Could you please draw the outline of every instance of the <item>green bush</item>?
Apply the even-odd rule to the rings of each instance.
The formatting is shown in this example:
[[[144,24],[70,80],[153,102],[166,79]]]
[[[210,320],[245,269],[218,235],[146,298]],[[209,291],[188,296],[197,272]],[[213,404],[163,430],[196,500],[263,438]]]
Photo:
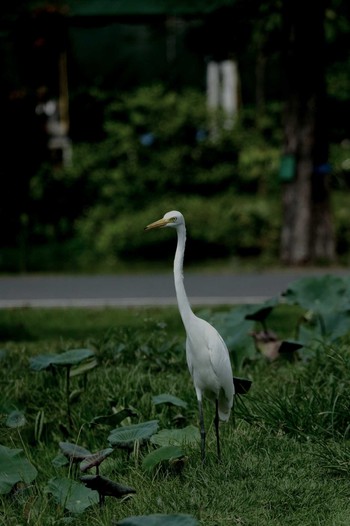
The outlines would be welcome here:
[[[74,144],[73,165],[64,169],[53,169],[46,165],[30,182],[30,208],[22,235],[18,267],[24,270],[68,269],[112,269],[125,260],[147,258],[164,259],[164,251],[173,246],[173,240],[164,233],[156,237],[144,234],[143,227],[169,210],[180,209],[185,215],[190,228],[191,242],[188,247],[187,259],[196,261],[215,257],[264,255],[276,257],[278,249],[278,233],[280,226],[278,173],[279,149],[264,138],[267,132],[272,130],[272,120],[265,127],[263,132],[254,130],[249,123],[249,109],[230,132],[223,130],[214,140],[210,137],[205,96],[199,92],[188,89],[182,93],[166,90],[159,85],[140,88],[132,93],[122,94],[106,107],[103,140],[93,144]],[[13,251],[5,251],[0,265],[4,270],[13,264]]]
[[[77,219],[76,233],[97,257],[113,267],[119,259],[134,258],[143,256],[161,258],[167,243],[173,243],[165,233],[156,239],[143,233],[142,227],[172,209],[180,209],[186,217],[191,230],[191,247],[188,253],[188,259],[220,257],[231,255],[257,255],[266,251],[275,255],[277,251],[279,216],[275,196],[277,190],[278,150],[267,146],[262,138],[251,132],[243,132],[239,124],[229,135],[226,131],[214,142],[208,134],[207,117],[204,96],[191,90],[184,93],[165,92],[161,86],[153,86],[122,97],[108,107],[106,114],[106,139],[92,149],[81,144],[76,150],[73,171],[80,174],[76,178],[85,180],[91,193],[84,214]],[[241,149],[242,133],[248,136],[249,147],[245,150]]]
[[[175,243],[174,236],[167,231],[162,231],[156,236],[143,232],[143,227],[162,216],[168,210],[181,209],[187,219],[189,240],[185,259],[191,261],[220,258],[230,256],[253,256],[268,253],[272,256],[278,256],[272,250],[278,246],[279,224],[278,203],[257,197],[254,201],[249,197],[238,197],[231,193],[210,198],[198,196],[185,196],[169,197],[159,203],[153,202],[146,209],[123,214],[111,221],[104,221],[104,211],[96,208],[90,216],[85,218],[79,226],[80,235],[86,239],[93,239],[97,257],[103,259],[108,255],[108,265],[112,267],[117,264],[119,258],[128,258],[147,257],[147,259],[172,259]]]

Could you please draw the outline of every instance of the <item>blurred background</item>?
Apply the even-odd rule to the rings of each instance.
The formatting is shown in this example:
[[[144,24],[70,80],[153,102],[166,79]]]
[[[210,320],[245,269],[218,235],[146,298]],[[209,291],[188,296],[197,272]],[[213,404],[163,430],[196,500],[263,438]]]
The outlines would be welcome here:
[[[350,103],[350,6],[348,0],[321,0],[317,3],[297,0],[83,0],[42,1],[4,0],[0,8],[0,113],[1,117],[0,272],[110,272],[169,263],[173,256],[174,238],[163,232],[153,237],[142,229],[170,209],[179,209],[186,216],[190,238],[185,263],[199,267],[213,262],[233,269],[242,265],[277,266],[348,264],[350,255]]]

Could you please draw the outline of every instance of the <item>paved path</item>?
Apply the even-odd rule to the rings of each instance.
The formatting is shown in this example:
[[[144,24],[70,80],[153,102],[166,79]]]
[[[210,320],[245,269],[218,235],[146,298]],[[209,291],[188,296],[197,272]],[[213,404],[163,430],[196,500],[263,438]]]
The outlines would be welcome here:
[[[27,275],[0,277],[0,308],[33,307],[98,307],[107,306],[120,307],[131,306],[172,305],[176,303],[172,272],[156,274],[87,275],[77,276],[49,275],[45,276]],[[343,275],[350,275],[350,271],[344,269],[326,270],[271,271],[257,273],[200,273],[186,272],[185,277],[186,290],[193,305],[235,304],[243,303],[258,303],[283,292],[291,282],[304,276],[328,274]]]

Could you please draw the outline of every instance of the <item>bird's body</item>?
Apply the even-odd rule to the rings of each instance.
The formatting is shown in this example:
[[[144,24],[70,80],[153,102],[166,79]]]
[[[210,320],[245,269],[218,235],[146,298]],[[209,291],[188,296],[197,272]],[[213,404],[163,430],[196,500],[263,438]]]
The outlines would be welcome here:
[[[166,213],[163,218],[147,226],[146,229],[169,227],[177,228],[177,245],[174,262],[174,282],[179,310],[186,332],[186,356],[188,366],[194,385],[198,402],[202,442],[202,460],[204,460],[205,452],[205,432],[202,405],[203,395],[216,401],[215,423],[218,455],[220,458],[219,425],[219,419],[226,422],[229,418],[235,392],[229,353],[225,343],[215,328],[206,321],[196,316],[192,310],[185,290],[183,276],[183,261],[185,249],[186,237],[185,220],[180,212],[174,211]]]
[[[194,337],[191,333],[187,333],[186,348],[186,355],[188,367],[196,390],[197,399],[201,399],[204,395],[211,399],[218,400],[219,419],[226,422],[229,418],[233,400],[234,390],[233,380],[229,356],[224,342],[216,329],[204,320],[196,317],[193,321],[193,328],[198,332]]]

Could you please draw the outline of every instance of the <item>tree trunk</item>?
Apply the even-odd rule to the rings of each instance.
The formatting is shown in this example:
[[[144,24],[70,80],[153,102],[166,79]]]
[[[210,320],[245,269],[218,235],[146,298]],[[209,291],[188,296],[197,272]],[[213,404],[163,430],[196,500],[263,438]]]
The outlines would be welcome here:
[[[284,37],[285,41],[284,60],[286,87],[286,99],[284,129],[284,160],[289,159],[289,169],[285,171],[281,170],[281,178],[283,182],[282,194],[283,222],[281,236],[281,261],[287,264],[300,264],[319,261],[330,262],[335,260],[335,246],[330,205],[327,123],[325,103],[326,96],[324,66],[324,0],[309,3],[298,0],[284,0],[283,5]]]

